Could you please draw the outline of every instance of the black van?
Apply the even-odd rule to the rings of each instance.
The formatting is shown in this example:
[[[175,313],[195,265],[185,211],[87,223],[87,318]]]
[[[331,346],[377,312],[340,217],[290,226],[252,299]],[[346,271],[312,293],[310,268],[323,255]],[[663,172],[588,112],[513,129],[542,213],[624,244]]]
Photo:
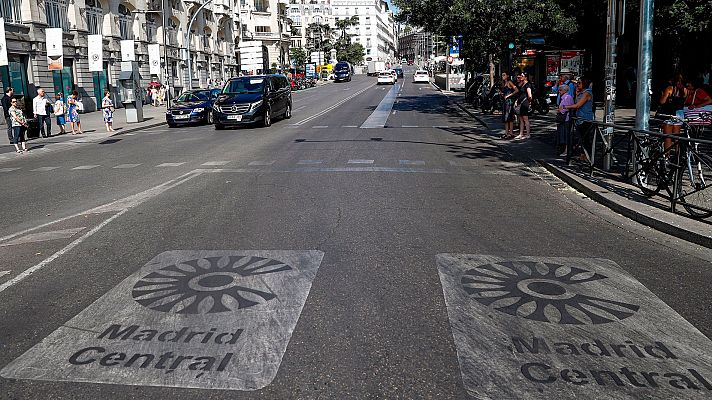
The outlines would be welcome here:
[[[216,129],[222,129],[227,126],[234,126],[250,124],[259,122],[266,127],[271,125],[273,118],[280,116],[291,119],[292,111],[292,104],[291,87],[285,75],[246,76],[229,79],[215,101],[213,108],[213,121]]]
[[[337,63],[334,67],[334,82],[345,81],[351,81],[352,74],[353,72],[350,63],[343,61]]]

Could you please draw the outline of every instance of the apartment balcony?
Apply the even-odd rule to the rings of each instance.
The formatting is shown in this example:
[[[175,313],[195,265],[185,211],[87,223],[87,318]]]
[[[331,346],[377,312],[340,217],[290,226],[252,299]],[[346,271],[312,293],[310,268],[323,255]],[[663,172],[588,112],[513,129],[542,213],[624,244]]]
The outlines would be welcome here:
[[[273,32],[254,32],[254,39],[257,40],[280,40],[280,36],[279,33]]]

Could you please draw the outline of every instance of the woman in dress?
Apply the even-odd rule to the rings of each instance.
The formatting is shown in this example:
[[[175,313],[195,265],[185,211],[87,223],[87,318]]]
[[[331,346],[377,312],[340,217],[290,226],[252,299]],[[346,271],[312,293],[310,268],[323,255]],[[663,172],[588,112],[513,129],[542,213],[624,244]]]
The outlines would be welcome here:
[[[82,133],[79,114],[79,97],[78,93],[75,89],[69,97],[68,102],[69,106],[68,111],[69,123],[70,121],[72,131],[71,134],[80,134]]]
[[[571,124],[570,113],[566,107],[574,104],[572,95],[568,93],[570,89],[568,84],[560,84],[558,89],[560,100],[557,117],[557,123],[558,143],[564,146],[560,157],[566,157],[570,135]],[[562,118],[559,114],[563,115],[563,121],[559,122]]]
[[[530,138],[530,123],[529,118],[531,102],[533,97],[532,88],[528,80],[528,74],[525,72],[521,72],[519,76],[519,87],[518,98],[513,106],[519,109],[519,135],[514,140],[519,141],[523,141]]]
[[[110,97],[110,91],[106,90],[104,98],[102,100],[103,117],[107,132],[114,132],[113,125],[113,118],[114,106],[113,102]]]
[[[66,122],[66,106],[63,100],[61,92],[55,95],[55,101],[53,105],[53,111],[55,115],[56,119],[56,123],[60,130],[60,134],[66,134],[65,128]]]
[[[28,124],[26,119],[21,109],[17,108],[17,99],[11,99],[11,105],[8,111],[10,115],[11,121],[12,126],[13,138],[12,142],[15,147],[17,153],[23,153],[27,151],[26,144],[23,133],[23,128],[28,128]],[[19,145],[20,141],[22,144],[22,149],[20,149]]]
[[[517,97],[519,90],[510,77],[508,73],[504,72],[501,74],[502,80],[502,89],[503,99],[502,116],[506,133],[501,137],[504,139],[511,139],[515,137],[513,129],[514,129],[514,123],[515,115],[513,109],[513,99]]]

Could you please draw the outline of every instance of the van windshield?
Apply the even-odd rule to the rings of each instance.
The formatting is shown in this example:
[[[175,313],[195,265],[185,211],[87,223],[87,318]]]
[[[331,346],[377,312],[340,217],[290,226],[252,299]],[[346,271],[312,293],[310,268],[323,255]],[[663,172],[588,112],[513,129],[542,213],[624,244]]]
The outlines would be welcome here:
[[[223,89],[222,93],[229,94],[261,93],[263,92],[264,86],[264,78],[259,78],[243,77],[230,81]]]
[[[348,72],[349,70],[349,66],[346,64],[337,64],[335,67],[335,71],[338,72]]]

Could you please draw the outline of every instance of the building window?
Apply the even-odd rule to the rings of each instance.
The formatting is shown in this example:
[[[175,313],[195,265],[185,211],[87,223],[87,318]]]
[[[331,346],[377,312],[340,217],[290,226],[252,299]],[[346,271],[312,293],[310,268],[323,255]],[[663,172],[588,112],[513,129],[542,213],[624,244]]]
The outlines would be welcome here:
[[[21,12],[21,1],[15,0],[0,0],[0,16],[5,18],[6,22],[18,23],[22,23]]]
[[[66,0],[45,0],[46,11],[47,21],[48,26],[52,28],[61,28],[65,31],[69,31],[68,12]]]
[[[90,34],[102,34],[103,18],[103,12],[101,4],[98,0],[86,0],[86,5],[87,27]]]
[[[168,37],[168,41],[169,45],[174,46],[178,46],[178,26],[177,22],[173,19],[169,19],[168,24],[168,28],[166,32]]]
[[[155,14],[146,14],[146,29],[147,41],[150,43],[157,43],[157,23]]]
[[[256,0],[255,3],[255,11],[258,12],[268,12],[269,6],[269,1],[267,0]]]
[[[133,28],[133,19],[131,14],[127,7],[123,4],[120,4],[118,8],[119,29],[120,33],[120,38],[124,40],[134,39]]]

